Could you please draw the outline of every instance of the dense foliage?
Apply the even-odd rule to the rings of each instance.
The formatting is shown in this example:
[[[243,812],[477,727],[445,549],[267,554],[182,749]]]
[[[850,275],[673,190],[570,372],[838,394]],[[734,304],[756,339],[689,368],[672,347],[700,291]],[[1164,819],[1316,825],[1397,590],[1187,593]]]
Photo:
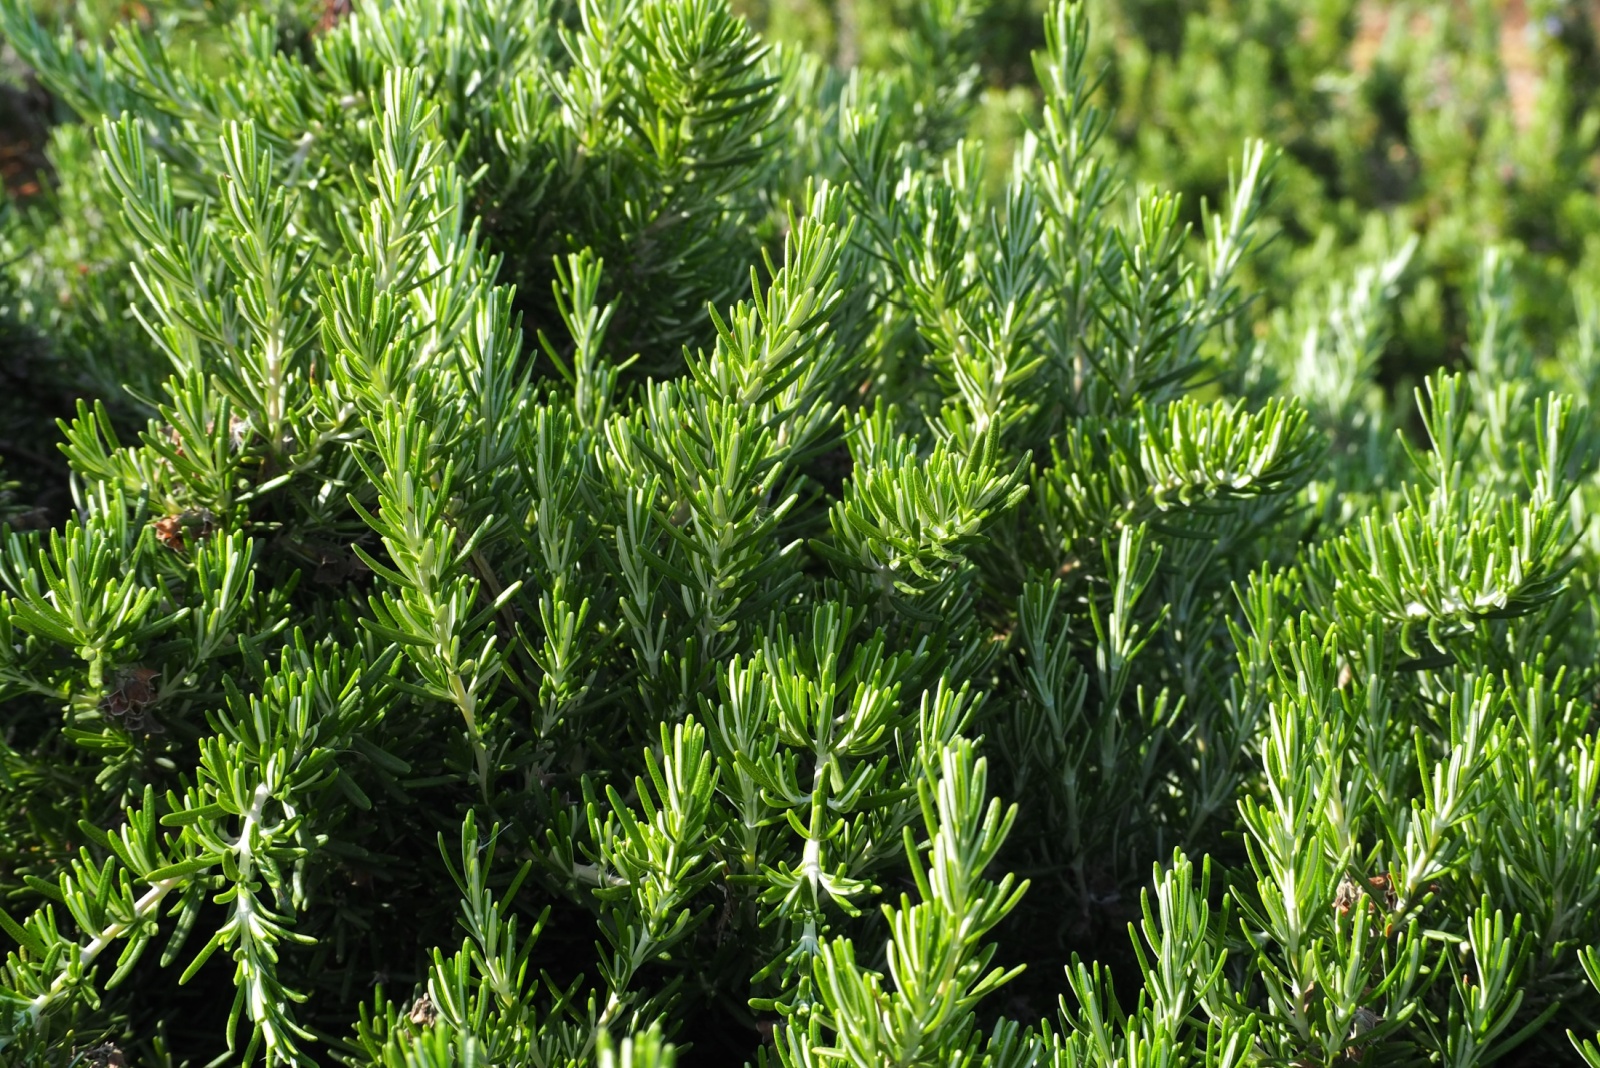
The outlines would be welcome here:
[[[7,221],[6,341],[85,394],[58,432],[70,473],[70,517],[11,500],[0,558],[0,923],[8,940],[0,998],[0,1059],[20,1065],[139,1064],[986,1066],[1485,1064],[1535,1057],[1600,1065],[1600,736],[1600,546],[1596,542],[1600,300],[1550,254],[1474,241],[1459,340],[1445,332],[1415,390],[1389,388],[1395,337],[1429,316],[1418,292],[1444,275],[1438,239],[1392,216],[1351,247],[1298,246],[1291,221],[1325,202],[1301,161],[1226,130],[1231,180],[1208,205],[1132,181],[1158,152],[1119,144],[1100,68],[1084,8],[1061,1],[1045,11],[1034,106],[1005,160],[974,140],[982,9],[958,0],[909,7],[917,20],[848,73],[801,48],[766,46],[724,0],[411,0],[245,9],[206,33],[185,9],[56,35],[20,0],[0,0],[0,32],[73,118],[50,132],[51,190]]]
[[[1577,324],[1569,288],[1574,271],[1591,286],[1600,274],[1600,170],[1595,164],[1600,123],[1600,7],[1579,0],[1085,0],[1098,30],[1089,44],[1091,68],[1104,73],[1098,99],[1111,115],[1099,153],[1135,180],[1184,194],[1183,218],[1198,224],[1202,199],[1221,200],[1242,141],[1261,137],[1281,150],[1275,194],[1263,220],[1276,239],[1242,267],[1265,305],[1300,315],[1294,297],[1311,295],[1332,270],[1350,271],[1415,233],[1419,240],[1406,287],[1396,296],[1394,327],[1379,376],[1385,382],[1414,378],[1455,359],[1469,331],[1480,254],[1487,243],[1513,249],[1518,321],[1542,350],[1555,353]],[[1024,117],[1037,118],[1043,104],[1028,62],[1028,49],[1040,46],[1044,0],[991,0],[967,4],[950,71],[970,70],[977,86],[971,121],[1002,165]],[[903,67],[929,37],[908,0],[747,0],[746,5],[771,33],[881,70]]]

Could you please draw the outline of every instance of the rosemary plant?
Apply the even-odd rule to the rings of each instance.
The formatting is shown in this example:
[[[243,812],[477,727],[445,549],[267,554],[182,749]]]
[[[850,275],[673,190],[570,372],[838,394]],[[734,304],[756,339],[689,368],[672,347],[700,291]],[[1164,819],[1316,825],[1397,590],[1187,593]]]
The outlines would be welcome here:
[[[1035,62],[1040,105],[1003,169],[973,140],[979,5],[928,4],[880,74],[765,45],[725,0],[364,0],[352,8],[250,7],[187,49],[184,12],[99,33],[48,30],[20,0],[0,0],[0,33],[76,117],[51,134],[58,193],[6,221],[14,309],[92,389],[59,427],[75,508],[46,529],[15,522],[0,543],[0,1061],[17,1065],[762,1066],[1486,1065],[1529,1053],[1599,1065],[1600,893],[1596,481],[1599,300],[1577,287],[1578,327],[1556,361],[1522,322],[1513,251],[1479,249],[1467,333],[1453,364],[1399,390],[1380,375],[1419,246],[1402,234],[1282,294],[1255,285],[1280,158],[1260,141],[1236,143],[1227,195],[1205,206],[1129,182],[1112,148],[1084,7],[1055,0]]]

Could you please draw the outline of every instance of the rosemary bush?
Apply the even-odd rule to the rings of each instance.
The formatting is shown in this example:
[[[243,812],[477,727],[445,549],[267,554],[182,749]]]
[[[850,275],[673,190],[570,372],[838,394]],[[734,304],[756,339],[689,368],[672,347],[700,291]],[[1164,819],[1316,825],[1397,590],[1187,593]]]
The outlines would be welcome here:
[[[1384,389],[1378,373],[1420,246],[1401,232],[1278,294],[1251,284],[1279,158],[1259,141],[1237,144],[1227,196],[1194,212],[1172,193],[1130,185],[1109,149],[1084,9],[1053,3],[1035,65],[1042,107],[999,174],[973,140],[977,6],[930,3],[882,71],[839,72],[803,50],[766,47],[723,0],[408,0],[244,10],[194,50],[182,15],[86,36],[47,31],[20,0],[0,0],[0,32],[77,118],[52,133],[52,196],[8,221],[10,305],[94,391],[59,428],[76,509],[48,530],[8,527],[0,551],[0,924],[10,941],[0,991],[0,1059],[14,1065],[135,1064],[986,1066],[1486,1064],[1529,1056],[1600,1065],[1600,891],[1596,482],[1599,302],[1578,282],[1574,330],[1553,349],[1523,325],[1514,250],[1478,249],[1465,343],[1412,393]]]
[[[1519,320],[1539,346],[1554,351],[1575,326],[1569,275],[1600,272],[1600,173],[1593,165],[1600,128],[1600,8],[1575,0],[1457,0],[1085,0],[1098,29],[1090,45],[1090,65],[1106,73],[1098,99],[1113,114],[1100,152],[1132,179],[1184,194],[1185,221],[1198,224],[1202,200],[1224,197],[1241,142],[1255,136],[1281,148],[1276,191],[1264,218],[1277,237],[1242,268],[1264,311],[1289,303],[1306,281],[1353,269],[1412,232],[1419,238],[1379,377],[1388,383],[1417,378],[1454,359],[1469,326],[1478,261],[1485,243],[1514,248]],[[1043,104],[1027,63],[1028,48],[1039,45],[1043,0],[992,0],[971,6],[970,43],[957,64],[972,64],[981,87],[972,122],[1001,162],[1018,127],[1014,112],[1036,116]],[[910,43],[926,36],[907,0],[744,0],[769,33],[886,71],[902,65]]]

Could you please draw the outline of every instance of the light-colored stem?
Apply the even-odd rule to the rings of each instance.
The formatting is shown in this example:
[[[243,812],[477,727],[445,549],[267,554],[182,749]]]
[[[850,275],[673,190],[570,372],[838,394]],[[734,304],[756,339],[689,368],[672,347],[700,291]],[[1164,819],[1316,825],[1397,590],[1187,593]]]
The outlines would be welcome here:
[[[132,927],[150,916],[160,905],[165,896],[181,882],[179,878],[155,881],[135,903],[132,918],[110,924],[88,943],[80,948],[77,961],[79,973],[90,967],[103,952]],[[66,987],[69,971],[64,968],[57,976],[49,989],[32,1000],[28,1009],[31,1020],[36,1023],[43,1011]]]

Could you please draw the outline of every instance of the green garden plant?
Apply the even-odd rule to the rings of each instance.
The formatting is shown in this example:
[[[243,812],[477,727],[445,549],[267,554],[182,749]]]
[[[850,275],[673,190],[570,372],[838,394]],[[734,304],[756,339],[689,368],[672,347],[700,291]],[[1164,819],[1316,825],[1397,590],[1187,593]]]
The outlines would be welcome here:
[[[1600,61],[1600,10],[1573,0],[1085,0],[1099,30],[1090,44],[1090,64],[1103,75],[1095,99],[1112,114],[1099,152],[1132,180],[1183,194],[1184,219],[1197,226],[1202,202],[1224,197],[1242,141],[1260,137],[1283,151],[1263,225],[1276,239],[1241,266],[1265,310],[1284,308],[1312,281],[1351,273],[1411,236],[1419,241],[1379,372],[1384,383],[1405,388],[1455,357],[1468,331],[1480,252],[1491,243],[1514,251],[1518,320],[1549,355],[1575,327],[1570,276],[1593,277],[1600,264],[1600,174],[1594,166],[1600,117],[1594,105]],[[909,0],[744,0],[744,5],[776,39],[802,41],[845,67],[853,61],[889,74],[915,69],[915,57],[943,48],[946,83],[964,86],[968,128],[985,137],[991,161],[1004,162],[1023,127],[1017,115],[1038,117],[1045,105],[1028,63],[1029,50],[1040,45],[1044,0],[998,0],[964,7],[961,33],[932,33]]]
[[[53,193],[8,218],[10,310],[90,392],[58,429],[75,508],[46,529],[7,526],[0,550],[0,1062],[19,1065],[888,1066],[1489,1065],[1527,1056],[1600,1065],[1600,735],[1600,544],[1596,538],[1600,299],[1574,277],[1570,330],[1558,342],[1524,322],[1515,249],[1477,249],[1467,335],[1447,367],[1398,392],[1380,374],[1422,244],[1397,229],[1280,293],[1256,270],[1284,163],[1261,141],[1237,142],[1225,196],[1202,206],[1131,181],[1112,145],[1084,8],[1052,3],[1035,63],[1040,104],[1001,171],[970,129],[982,9],[928,4],[884,71],[842,72],[802,49],[767,46],[723,0],[406,0],[245,10],[199,38],[178,18],[53,33],[19,0],[0,0],[0,33],[76,117],[52,133]]]

